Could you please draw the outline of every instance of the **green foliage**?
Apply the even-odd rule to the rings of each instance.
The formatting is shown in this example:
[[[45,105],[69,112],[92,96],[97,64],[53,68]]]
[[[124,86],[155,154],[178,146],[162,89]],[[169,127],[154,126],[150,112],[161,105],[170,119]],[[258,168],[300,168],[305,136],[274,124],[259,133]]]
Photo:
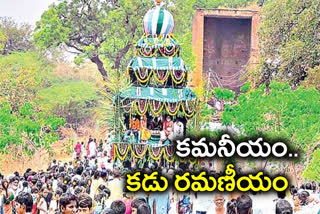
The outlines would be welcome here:
[[[3,49],[5,45],[6,39],[7,41],[6,35],[2,32],[0,30],[0,51],[3,51]]]
[[[195,93],[198,99],[196,103],[195,104],[195,115],[191,121],[190,122],[190,126],[187,127],[189,127],[191,132],[193,131],[191,130],[199,130],[201,126],[202,126],[212,121],[213,117],[216,112],[214,108],[211,108],[208,104],[209,101],[213,98],[213,94],[211,90],[206,86],[209,84],[202,84],[197,87],[193,88],[193,90]]]
[[[319,28],[320,5],[318,1],[283,0],[269,1],[263,8],[262,17],[262,21],[260,26],[259,35],[261,59],[259,72],[255,74],[260,83],[264,83],[269,84],[272,79],[289,81],[291,85],[295,87],[303,81],[308,74],[310,69],[320,65],[320,51]]]
[[[59,16],[59,10],[63,10],[61,9],[66,5],[65,1],[64,3],[60,3],[58,7],[52,6],[48,7],[50,8],[42,14],[41,19],[37,24],[36,32],[34,35],[34,39],[37,44],[41,47],[43,47],[47,48],[51,46],[57,46],[64,42],[68,41],[68,37],[67,36],[69,32],[70,29],[64,26]],[[64,20],[68,23],[72,22],[70,21],[72,20]],[[37,30],[41,28],[41,31],[37,31]]]
[[[151,7],[151,2],[137,0],[131,1],[104,2],[95,0],[93,1],[71,0],[73,1],[63,1],[56,5],[52,5],[47,11],[43,13],[41,20],[37,23],[37,27],[34,35],[34,39],[39,46],[46,47],[58,46],[63,44],[74,50],[83,58],[88,58],[97,65],[102,77],[106,80],[108,76],[105,66],[103,64],[103,59],[107,58],[115,69],[119,69],[122,61],[132,45],[134,40],[138,39],[139,35],[142,35],[141,18],[146,11],[145,7]]]
[[[304,171],[303,174],[304,178],[308,179],[313,181],[320,182],[320,149],[318,149],[314,151],[312,155],[312,159],[310,163]]]
[[[114,130],[118,134],[117,138],[120,139],[120,135],[125,128],[124,120],[123,119],[123,115],[124,111],[123,110],[124,106],[120,102],[119,95],[130,87],[130,84],[124,72],[120,72],[115,70],[110,70],[110,76],[109,81],[105,83],[108,90],[102,93],[104,99],[100,103],[97,113],[99,122],[105,125],[105,123],[110,130]]]
[[[112,70],[125,69],[132,55],[132,48],[134,44],[143,34],[143,29],[141,25],[143,17],[153,5],[152,1],[148,0],[131,0],[109,1],[105,2],[96,0],[92,1],[75,0],[69,1],[65,0],[56,5],[52,5],[48,10],[44,12],[40,20],[37,25],[34,35],[35,42],[41,47],[56,47],[61,45],[65,45],[77,53],[76,63],[81,63],[85,59],[89,59],[96,64],[104,80],[108,80],[108,70]],[[187,51],[182,53],[188,63],[192,68],[194,60],[191,43],[192,39],[191,30],[193,15],[194,12],[193,7],[195,0],[174,0],[172,1],[166,1],[166,5],[173,14],[177,23],[175,32],[184,45]]]
[[[308,71],[308,75],[306,79],[303,81],[303,85],[308,88],[310,88],[314,87],[318,90],[320,91],[320,66],[316,66],[316,67],[311,69]]]
[[[56,105],[66,105],[71,102],[83,102],[95,100],[99,98],[97,94],[97,88],[94,83],[87,82],[83,81],[74,81],[72,82],[67,82],[44,89],[40,90],[37,97],[40,101],[40,104],[43,108],[48,109],[52,108]]]
[[[241,92],[243,93],[247,93],[251,88],[251,82],[246,82],[240,89]]]
[[[39,107],[43,110],[59,116],[65,118],[67,123],[71,125],[74,128],[76,128],[93,114],[93,110],[97,103],[100,98],[98,95],[98,89],[94,83],[87,82],[83,81],[69,81],[40,90],[37,96],[37,99],[39,103]]]
[[[14,111],[17,111],[22,104],[26,102],[32,101],[36,94],[38,90],[42,87],[45,82],[45,80],[50,74],[52,67],[47,60],[43,59],[39,54],[31,52],[17,52],[0,58],[0,99],[5,100],[9,102]]]
[[[66,141],[64,141],[62,146],[63,148],[63,152],[68,155],[71,155],[74,151],[74,147],[75,143],[73,139],[69,139]]]
[[[7,152],[11,149],[21,152],[28,155],[32,155],[36,151],[41,148],[49,150],[51,149],[50,145],[59,139],[59,135],[57,130],[60,126],[64,125],[64,120],[61,118],[45,114],[43,112],[39,112],[31,103],[25,102],[16,112],[12,111],[12,108],[8,102],[3,102],[0,106],[0,131],[0,152]]]
[[[24,52],[29,50],[33,47],[32,44],[31,39],[32,29],[31,25],[27,24],[19,24],[15,22],[12,18],[4,17],[0,17],[0,53],[1,55],[5,55],[10,54],[17,51]]]
[[[292,91],[288,83],[271,82],[270,87],[270,91],[267,91],[265,85],[260,86],[260,87],[245,94],[239,95],[237,105],[226,105],[222,117],[223,124],[230,125],[233,123],[248,135],[252,136],[263,133],[271,138],[282,137],[290,140],[297,150],[298,149],[304,151],[320,139],[320,92],[314,89],[306,89],[302,87]]]
[[[223,88],[214,88],[214,93],[216,96],[218,100],[222,100],[229,101],[233,100],[235,97],[235,92],[229,89]]]
[[[207,9],[213,8],[217,8],[222,6],[225,7],[231,8],[244,7],[256,2],[260,5],[262,5],[268,0],[257,0],[259,1],[253,0],[199,0],[195,3],[195,7],[200,8],[209,8]]]

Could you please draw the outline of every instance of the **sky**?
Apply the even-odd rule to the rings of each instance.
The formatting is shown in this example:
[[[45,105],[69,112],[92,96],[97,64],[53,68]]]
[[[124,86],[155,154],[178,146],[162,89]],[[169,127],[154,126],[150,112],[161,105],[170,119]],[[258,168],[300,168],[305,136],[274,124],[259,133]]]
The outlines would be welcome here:
[[[0,0],[0,17],[7,16],[7,17],[11,17],[16,21],[20,23],[28,23],[34,26],[35,26],[36,21],[40,20],[40,18],[43,12],[47,9],[49,5],[55,2],[58,2],[58,0]]]

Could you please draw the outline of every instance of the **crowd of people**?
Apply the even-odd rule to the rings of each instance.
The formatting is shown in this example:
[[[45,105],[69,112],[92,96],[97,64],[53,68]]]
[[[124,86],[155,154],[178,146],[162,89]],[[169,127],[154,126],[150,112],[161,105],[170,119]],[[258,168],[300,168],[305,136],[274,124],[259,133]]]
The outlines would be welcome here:
[[[168,191],[161,193],[146,193],[142,192],[134,193],[127,192],[124,187],[124,172],[112,161],[111,152],[111,147],[107,145],[97,145],[97,141],[90,137],[88,143],[77,143],[74,150],[73,160],[65,163],[53,160],[46,170],[36,172],[29,168],[22,174],[16,172],[6,176],[0,175],[0,214],[22,214],[26,213],[37,214],[54,214],[58,213],[65,214],[75,213],[98,214],[202,214],[289,214],[293,213],[310,214],[319,214],[320,185],[314,181],[298,187],[291,186],[289,191],[276,193],[242,194],[233,193],[228,195],[223,195],[217,192],[205,194],[200,193]],[[163,173],[173,174],[173,169],[161,168]]]

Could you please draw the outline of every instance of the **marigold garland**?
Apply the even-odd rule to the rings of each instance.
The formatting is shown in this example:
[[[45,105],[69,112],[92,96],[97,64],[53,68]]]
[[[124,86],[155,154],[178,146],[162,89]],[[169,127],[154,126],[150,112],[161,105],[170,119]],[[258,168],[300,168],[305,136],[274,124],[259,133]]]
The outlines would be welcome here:
[[[116,156],[121,160],[119,161],[124,161],[128,154],[131,147],[130,143],[129,145],[128,143],[127,150],[124,155],[120,155],[118,148],[118,147],[115,143],[114,145],[114,151],[115,151],[114,155],[115,153],[114,158],[115,160]]]
[[[173,73],[174,73],[174,70],[171,74],[173,82],[177,85],[181,84],[185,79],[186,74],[188,77],[188,74],[184,72],[183,71],[182,78],[180,80],[176,80],[176,78]]]
[[[167,162],[173,163],[175,160],[174,155],[172,156],[168,155],[165,151],[164,153],[164,158],[165,158]]]
[[[155,116],[156,116],[160,115],[165,105],[165,103],[160,104],[158,104],[162,106],[158,108],[160,109],[157,111],[155,110],[149,100],[149,106],[151,113]]]
[[[164,50],[162,51],[160,47],[159,48],[151,49],[151,53],[145,53],[144,50],[146,48],[137,48],[134,53],[134,56],[140,56],[147,57],[151,58],[157,56],[155,55],[166,57],[175,57],[179,55],[178,52],[179,54],[180,49],[178,47],[172,46],[172,47],[174,51],[175,52],[169,53]]]
[[[170,75],[172,79],[175,84],[178,85],[182,83],[182,82],[186,80],[186,76],[188,79],[188,75],[187,72],[183,72],[182,76],[180,80],[175,77],[174,71],[167,71],[165,76],[164,76],[162,80],[159,77],[158,71],[156,71],[152,69],[148,74],[146,78],[145,79],[140,76],[142,76],[139,71],[133,70],[135,76],[140,83],[147,83],[150,79],[153,76],[155,80],[159,83],[164,84],[168,79]],[[130,76],[130,71],[128,67],[128,76]]]
[[[155,156],[153,153],[151,146],[149,146],[148,150],[149,148],[149,155],[152,159],[156,161],[160,160],[163,153],[165,151],[164,148],[160,148],[160,150],[158,156]]]
[[[171,108],[167,106],[171,104],[169,104],[164,102],[161,107],[159,111],[154,111],[154,109],[150,101],[146,101],[145,108],[142,110],[139,108],[137,103],[139,102],[138,100],[134,102],[134,108],[136,112],[139,116],[144,116],[149,109],[153,115],[156,116],[158,116],[162,111],[164,107],[170,116],[176,116],[180,110],[184,113],[185,116],[189,118],[192,117],[195,113],[194,109],[191,113],[191,111],[187,112],[185,109],[185,105],[182,103],[188,101],[182,101],[177,104],[177,106],[174,111],[170,109]]]
[[[133,156],[138,159],[139,159],[143,158],[148,150],[147,145],[143,145],[144,147],[144,151],[140,154],[139,155],[136,151],[137,151],[136,147],[134,150],[134,151],[132,151]],[[134,147],[138,146],[137,145],[133,145]]]
[[[122,156],[121,154],[118,149],[119,149],[117,143],[114,143],[114,154],[113,160],[114,160],[119,157],[120,161],[124,161],[127,157],[130,151],[134,158],[139,159],[143,159],[145,156],[146,152],[149,152],[149,157],[156,161],[160,160],[162,156],[169,162],[174,162],[174,155],[168,154],[170,153],[166,150],[168,146],[159,147],[160,151],[159,151],[158,155],[154,154],[154,153],[151,146],[147,144],[146,143],[145,148],[142,154],[141,155],[137,155],[135,150],[134,147],[136,145],[127,144],[127,148],[125,153]]]
[[[166,106],[166,111],[168,112],[170,116],[175,116],[180,108],[181,103],[180,102],[178,103],[174,103],[176,104],[175,108],[171,109],[170,103],[166,103],[165,108]]]

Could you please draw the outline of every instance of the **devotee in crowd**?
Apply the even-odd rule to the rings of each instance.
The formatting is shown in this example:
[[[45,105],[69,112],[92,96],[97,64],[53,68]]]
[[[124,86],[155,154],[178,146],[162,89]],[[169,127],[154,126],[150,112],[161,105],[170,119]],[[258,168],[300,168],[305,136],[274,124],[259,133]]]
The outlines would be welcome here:
[[[253,214],[252,209],[252,199],[247,195],[241,195],[241,196],[237,198],[237,214]]]
[[[283,199],[282,199],[278,201],[276,205],[276,214],[291,214],[293,213],[293,209],[290,203],[287,201]]]
[[[33,204],[33,199],[30,193],[24,192],[20,192],[18,196],[15,199],[15,209],[17,214],[28,214],[32,212]]]

